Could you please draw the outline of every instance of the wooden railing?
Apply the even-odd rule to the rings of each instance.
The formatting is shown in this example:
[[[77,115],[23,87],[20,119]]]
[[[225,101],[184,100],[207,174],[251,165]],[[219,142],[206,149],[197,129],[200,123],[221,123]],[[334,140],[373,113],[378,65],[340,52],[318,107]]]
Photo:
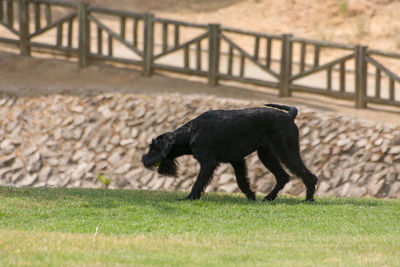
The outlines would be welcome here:
[[[0,42],[18,46],[21,54],[29,56],[32,50],[58,53],[68,57],[77,57],[81,67],[85,67],[94,60],[112,61],[140,66],[145,76],[151,76],[154,69],[164,70],[199,76],[207,78],[210,85],[217,85],[220,80],[230,80],[260,85],[277,89],[280,96],[290,96],[292,92],[298,91],[325,95],[330,97],[352,100],[357,108],[364,108],[370,103],[400,106],[400,76],[395,72],[400,70],[400,54],[373,50],[361,45],[349,45],[298,38],[288,34],[276,35],[245,31],[213,24],[197,24],[155,17],[151,14],[145,14],[101,8],[84,3],[74,3],[55,0],[0,0],[0,24],[9,32],[9,36],[0,36]],[[388,67],[387,59],[397,62]],[[40,38],[48,34],[46,41]]]

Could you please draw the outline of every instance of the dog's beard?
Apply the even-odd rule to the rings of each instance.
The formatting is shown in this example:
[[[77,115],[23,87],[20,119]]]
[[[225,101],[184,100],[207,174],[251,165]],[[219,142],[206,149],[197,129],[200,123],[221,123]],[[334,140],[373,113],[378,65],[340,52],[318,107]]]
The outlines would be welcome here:
[[[149,169],[150,170],[154,170],[158,167],[159,167],[161,162],[160,159],[154,158],[153,158],[147,154],[142,157],[142,162],[145,168]]]
[[[169,158],[160,158],[162,159],[153,158],[147,154],[142,157],[142,162],[145,168],[151,170],[156,170],[157,168],[157,172],[161,175],[176,177],[177,177],[177,173],[178,165],[175,159]]]
[[[176,161],[176,160],[169,158],[165,158],[161,160],[157,172],[162,175],[168,176],[177,177],[177,173],[178,165]]]

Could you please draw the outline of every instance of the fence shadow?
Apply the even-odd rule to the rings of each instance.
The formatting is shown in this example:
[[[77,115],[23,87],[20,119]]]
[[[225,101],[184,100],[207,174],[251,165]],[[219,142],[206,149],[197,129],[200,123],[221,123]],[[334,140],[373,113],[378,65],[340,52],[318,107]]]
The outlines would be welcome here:
[[[105,0],[77,1],[60,1],[40,0],[8,1],[0,0],[1,6],[6,6],[7,13],[2,15],[2,26],[18,38],[0,37],[0,41],[17,47],[22,55],[28,56],[38,49],[44,51],[75,58],[81,68],[86,68],[95,60],[105,62],[111,61],[122,64],[138,66],[146,77],[150,77],[155,70],[165,70],[181,74],[197,76],[207,80],[210,85],[217,85],[221,81],[231,81],[271,88],[275,88],[281,96],[289,97],[293,92],[304,92],[339,99],[353,100],[356,108],[367,108],[367,103],[399,106],[399,96],[397,92],[400,79],[393,64],[388,69],[386,60],[400,60],[400,54],[371,49],[363,45],[352,45],[298,38],[290,34],[275,35],[241,30],[207,22],[201,24],[160,18],[148,12],[153,9],[188,10],[204,12],[216,10],[239,2],[239,0],[205,1],[196,1],[156,0],[144,5],[142,1],[131,1],[125,0],[106,5]],[[326,57],[325,52],[332,50],[336,54],[335,59]],[[59,8],[67,11],[62,17],[54,16]],[[50,31],[56,31],[44,40],[39,40]],[[250,41],[254,45],[245,45],[244,39]],[[372,66],[374,73],[367,72]],[[137,13],[129,11],[130,7],[134,9]],[[104,15],[111,18],[104,20]]]
[[[166,0],[154,0],[150,1],[132,0],[120,0],[116,1],[102,0],[90,0],[90,4],[101,6],[109,8],[118,9],[137,12],[149,12],[160,11],[177,12],[181,11],[200,12],[210,12],[233,5],[243,1],[244,0],[221,0],[217,1],[213,0],[208,0],[198,1],[194,0],[188,1]],[[75,0],[67,0],[70,2],[80,2]]]
[[[5,78],[0,80],[0,96],[8,95],[22,97],[30,97],[63,94],[72,96],[95,95],[106,93],[151,94],[170,94],[177,93],[185,95],[199,95],[238,99],[263,101],[267,103],[276,102],[283,102],[295,105],[303,104],[299,97],[281,98],[276,95],[276,89],[247,86],[232,82],[221,84],[217,87],[209,86],[199,78],[191,79],[177,75],[172,76],[168,73],[158,71],[150,78],[144,77],[139,69],[131,68],[124,66],[100,63],[93,64],[84,69],[79,69],[75,62],[55,59],[27,57],[5,52],[0,52],[0,63],[8,67],[0,69],[0,76]],[[324,104],[307,102],[307,106],[325,111],[335,111]]]
[[[243,84],[238,82],[222,82],[216,87],[210,86],[200,78],[184,76],[158,70],[151,78],[144,77],[140,69],[112,63],[97,62],[84,69],[79,69],[75,62],[59,59],[26,57],[8,52],[0,52],[0,64],[6,67],[0,68],[0,97],[10,96],[17,97],[29,97],[59,95],[82,96],[89,96],[107,93],[126,94],[142,94],[146,95],[161,94],[175,94],[205,96],[246,100],[261,104],[266,103],[283,103],[300,107],[300,113],[303,106],[311,108],[317,111],[339,113],[344,115],[383,122],[390,122],[397,124],[395,117],[400,114],[400,110],[395,107],[383,105],[369,105],[368,109],[360,110],[354,109],[352,101],[340,100],[333,100],[327,97],[303,93],[295,93],[293,97],[278,97],[275,89]]]

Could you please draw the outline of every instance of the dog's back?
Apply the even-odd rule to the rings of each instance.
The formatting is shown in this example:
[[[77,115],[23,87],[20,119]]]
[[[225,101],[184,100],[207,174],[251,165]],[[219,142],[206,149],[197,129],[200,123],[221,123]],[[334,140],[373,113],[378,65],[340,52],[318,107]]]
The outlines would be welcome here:
[[[234,158],[241,158],[251,153],[260,147],[266,145],[271,146],[274,141],[274,136],[283,136],[288,129],[295,129],[297,133],[297,128],[293,121],[292,116],[288,113],[276,109],[260,107],[261,108],[251,108],[236,110],[213,110],[205,112],[191,121],[192,136],[201,136],[201,140],[191,140],[194,142],[202,142],[202,145],[214,147],[217,151],[217,157],[222,161],[228,161]],[[269,141],[269,145],[264,143]]]
[[[280,126],[287,127],[287,124],[293,124],[293,120],[297,113],[297,108],[294,113],[289,113],[276,109],[260,107],[250,108],[234,110],[211,110],[204,113],[192,120],[193,125],[196,127],[206,128],[209,130],[218,130],[240,132],[250,130],[258,130],[262,129],[277,130]]]

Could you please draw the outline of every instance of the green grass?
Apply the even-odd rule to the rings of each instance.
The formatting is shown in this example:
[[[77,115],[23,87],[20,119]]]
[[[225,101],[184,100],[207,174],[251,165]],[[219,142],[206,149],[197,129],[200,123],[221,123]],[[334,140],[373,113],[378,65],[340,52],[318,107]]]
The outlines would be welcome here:
[[[400,202],[395,200],[318,198],[314,204],[305,204],[298,198],[281,196],[272,203],[261,202],[261,195],[257,202],[249,202],[239,194],[207,194],[200,201],[178,202],[177,199],[184,196],[184,192],[163,192],[110,190],[10,188],[0,187],[0,265],[38,265],[42,266],[79,265],[155,265],[276,266],[397,266],[400,261]]]

